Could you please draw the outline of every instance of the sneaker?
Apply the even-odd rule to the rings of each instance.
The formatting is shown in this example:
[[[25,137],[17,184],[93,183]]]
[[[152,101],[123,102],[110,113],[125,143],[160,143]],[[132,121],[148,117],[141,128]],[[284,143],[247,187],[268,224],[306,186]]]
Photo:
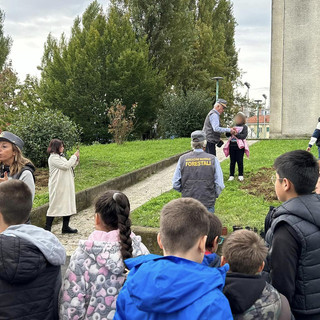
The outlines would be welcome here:
[[[244,177],[243,176],[239,176],[238,179],[240,181],[244,181]]]
[[[234,176],[230,176],[228,180],[229,181],[233,181],[234,180]]]

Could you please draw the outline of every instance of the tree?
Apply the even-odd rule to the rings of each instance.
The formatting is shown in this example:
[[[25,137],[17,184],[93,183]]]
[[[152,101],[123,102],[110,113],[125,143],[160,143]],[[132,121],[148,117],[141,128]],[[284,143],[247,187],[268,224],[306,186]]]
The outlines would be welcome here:
[[[143,38],[137,39],[128,16],[123,14],[115,6],[111,6],[108,16],[104,14],[98,2],[94,1],[89,6],[81,18],[76,18],[72,30],[70,39],[66,40],[63,34],[59,42],[49,34],[45,47],[41,67],[42,71],[40,85],[40,96],[47,107],[61,110],[83,128],[83,140],[87,142],[108,140],[111,136],[108,132],[108,120],[106,107],[115,99],[122,99],[125,105],[130,106],[138,102],[136,134],[141,135],[149,130],[156,116],[156,111],[162,85],[161,73],[154,69],[148,59],[148,46]]]
[[[119,0],[127,9],[133,21],[134,27],[138,36],[145,36],[149,45],[149,54],[155,66],[160,70],[166,72],[166,81],[168,87],[174,86],[185,91],[189,88],[192,76],[193,43],[195,38],[194,25],[194,1],[188,0],[177,0],[173,1],[169,0]]]
[[[10,36],[5,36],[4,33],[4,27],[5,13],[0,8],[0,70],[2,70],[4,66],[8,56],[9,55],[12,43],[12,38],[11,40]]]

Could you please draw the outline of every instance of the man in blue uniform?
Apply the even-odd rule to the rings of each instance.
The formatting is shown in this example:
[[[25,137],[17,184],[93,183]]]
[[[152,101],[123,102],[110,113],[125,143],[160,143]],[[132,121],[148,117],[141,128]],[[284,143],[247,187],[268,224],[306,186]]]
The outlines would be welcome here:
[[[307,151],[310,151],[313,145],[314,145],[315,143],[318,148],[318,161],[320,166],[320,116],[318,119],[318,123],[316,128],[313,133],[308,146]]]
[[[206,152],[211,154],[216,155],[216,145],[220,142],[222,133],[229,133],[234,134],[237,132],[232,128],[224,128],[220,127],[220,116],[224,111],[227,106],[227,101],[223,99],[218,99],[213,108],[208,114],[205,120],[203,130],[206,135],[207,143]]]
[[[182,193],[182,197],[190,197],[199,200],[203,205],[207,207],[210,212],[214,213],[215,202],[218,197],[224,188],[223,174],[218,160],[214,155],[204,152],[207,142],[205,133],[202,131],[196,131],[191,134],[191,142],[193,151],[186,154],[180,157],[173,179],[173,188]]]

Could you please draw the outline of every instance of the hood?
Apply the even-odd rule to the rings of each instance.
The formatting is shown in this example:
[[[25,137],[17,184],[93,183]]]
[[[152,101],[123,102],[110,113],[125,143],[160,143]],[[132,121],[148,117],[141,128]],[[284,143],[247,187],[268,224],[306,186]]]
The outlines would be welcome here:
[[[89,237],[88,240],[80,241],[79,245],[81,251],[82,250],[88,258],[96,262],[96,265],[102,268],[105,268],[115,274],[119,275],[123,273],[125,269],[120,249],[119,238],[119,230],[116,230],[109,232],[95,230]],[[133,233],[130,237],[134,237]]]
[[[229,301],[232,313],[233,314],[242,314],[252,306],[261,296],[266,284],[265,280],[259,275],[247,275],[236,273],[228,273],[226,279],[224,291],[225,295]]]
[[[15,237],[26,240],[28,242],[29,242],[39,249],[49,263],[55,266],[60,266],[64,264],[66,259],[66,252],[63,246],[59,241],[57,237],[50,232],[38,227],[31,225],[25,224],[9,226],[2,234],[2,235]]]
[[[164,314],[176,312],[190,305],[207,293],[215,289],[222,290],[224,285],[226,273],[229,267],[228,264],[220,268],[210,268],[195,262],[172,256],[165,256],[149,255],[126,260],[126,264],[130,270],[126,287],[133,302],[138,309],[147,312],[165,313]]]
[[[202,264],[211,267],[220,267],[221,265],[221,260],[220,256],[215,253],[210,253],[212,254],[205,255]]]
[[[274,214],[274,218],[284,214],[290,214],[294,215],[315,225],[320,228],[320,216],[319,212],[320,204],[320,195],[316,194],[312,194],[308,195],[304,195],[289,200],[285,202],[275,210]]]

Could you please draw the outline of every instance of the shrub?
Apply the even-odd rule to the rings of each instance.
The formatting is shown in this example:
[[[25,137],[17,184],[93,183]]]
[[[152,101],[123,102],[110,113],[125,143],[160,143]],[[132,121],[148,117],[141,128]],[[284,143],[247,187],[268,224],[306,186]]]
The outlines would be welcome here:
[[[109,131],[113,136],[114,140],[117,144],[121,144],[126,141],[129,135],[133,131],[134,125],[135,115],[135,111],[138,104],[134,104],[130,110],[126,112],[126,106],[123,105],[121,100],[115,99],[111,105],[108,112],[108,116],[110,121],[109,127]]]
[[[195,91],[190,91],[185,94],[181,91],[179,94],[172,93],[168,93],[163,96],[163,107],[159,113],[159,128],[160,134],[166,138],[171,136],[178,137],[189,137],[191,133],[196,130],[202,130],[205,118],[212,107],[212,100],[206,92],[193,90]]]
[[[79,139],[80,129],[66,116],[61,111],[55,110],[45,109],[42,111],[32,109],[28,110],[24,110],[15,118],[13,123],[9,126],[7,130],[16,134],[24,140],[25,144],[23,152],[25,156],[31,159],[35,165],[40,167],[47,165],[47,148],[51,139],[56,138],[63,140],[67,150],[73,147]]]

